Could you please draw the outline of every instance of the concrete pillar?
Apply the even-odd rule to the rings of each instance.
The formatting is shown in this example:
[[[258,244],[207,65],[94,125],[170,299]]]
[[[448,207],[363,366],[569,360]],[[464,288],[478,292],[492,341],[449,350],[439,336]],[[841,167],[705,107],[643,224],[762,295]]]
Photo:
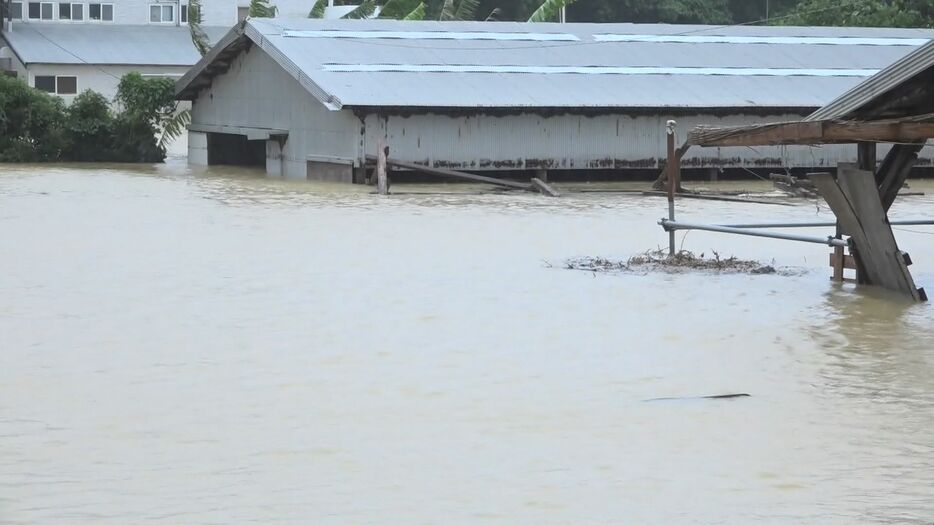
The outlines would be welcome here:
[[[274,139],[270,139],[266,141],[266,171],[267,175],[275,177],[283,177],[282,152],[282,148],[280,142]]]
[[[199,166],[208,166],[208,141],[206,133],[193,131],[189,131],[188,136],[188,164]]]

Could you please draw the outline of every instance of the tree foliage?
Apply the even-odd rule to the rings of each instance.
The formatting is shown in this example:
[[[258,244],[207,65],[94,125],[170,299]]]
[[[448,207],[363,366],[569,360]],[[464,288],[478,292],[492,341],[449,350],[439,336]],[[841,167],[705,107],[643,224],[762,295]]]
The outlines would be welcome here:
[[[57,97],[30,87],[22,80],[0,75],[0,162],[73,161],[158,162],[165,160],[165,143],[181,134],[191,117],[185,112],[179,112],[174,97],[174,83],[167,78],[145,78],[137,73],[130,73],[120,79],[114,107],[101,94],[88,90],[82,92],[67,106]]]
[[[189,0],[187,11],[188,22],[190,34],[193,44],[198,51],[203,57],[210,49],[211,45],[208,37],[201,25],[202,21],[201,14],[201,0]]]
[[[271,5],[268,0],[251,0],[249,8],[249,16],[253,18],[271,18],[275,17],[277,9],[274,5]]]
[[[0,161],[9,162],[27,162],[56,160],[67,145],[67,139],[61,125],[63,121],[64,105],[59,98],[29,87],[21,80],[0,74]]]
[[[934,1],[930,0],[802,0],[790,10],[786,16],[776,22],[785,25],[850,26],[879,27],[934,27]]]

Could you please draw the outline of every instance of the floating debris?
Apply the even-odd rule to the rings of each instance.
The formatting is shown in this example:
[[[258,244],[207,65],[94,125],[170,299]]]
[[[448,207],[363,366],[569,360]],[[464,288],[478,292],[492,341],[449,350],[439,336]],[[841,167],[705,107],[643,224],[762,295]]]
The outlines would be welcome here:
[[[580,257],[567,260],[564,264],[565,269],[610,273],[617,273],[627,271],[659,271],[671,273],[678,273],[695,270],[717,273],[745,273],[758,275],[779,273],[773,265],[763,264],[756,261],[739,259],[733,256],[724,259],[717,251],[712,251],[713,257],[707,257],[705,253],[698,255],[684,249],[670,257],[666,250],[650,250],[623,261],[614,260],[601,257]],[[789,273],[782,271],[783,275]]]
[[[701,396],[681,397],[665,397],[646,399],[645,402],[664,401],[698,400],[708,399],[709,400],[717,400],[734,399],[747,397],[751,397],[751,395],[747,393],[732,393],[730,394],[706,395]]]

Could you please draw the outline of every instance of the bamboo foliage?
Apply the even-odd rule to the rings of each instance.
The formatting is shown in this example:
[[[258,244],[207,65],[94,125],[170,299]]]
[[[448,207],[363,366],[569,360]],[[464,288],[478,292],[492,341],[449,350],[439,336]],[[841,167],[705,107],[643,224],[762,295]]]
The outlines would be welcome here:
[[[424,20],[426,15],[426,7],[424,3],[418,3],[420,4],[402,19],[405,20]]]
[[[545,0],[533,13],[528,20],[528,22],[553,22],[558,20],[558,16],[561,9],[571,4],[575,0]]]
[[[189,109],[185,109],[176,113],[162,123],[163,128],[161,136],[158,143],[158,147],[164,150],[168,144],[172,142],[186,132],[191,121],[191,113]]]
[[[382,7],[378,16],[378,18],[385,19],[405,19],[406,16],[411,13],[422,3],[421,0],[388,0]]]
[[[249,16],[255,18],[271,18],[275,17],[276,11],[276,7],[270,4],[268,0],[250,0]]]
[[[372,17],[376,10],[377,6],[376,0],[363,0],[363,2],[354,9],[342,17],[345,19],[367,19]]]
[[[191,40],[202,57],[208,52],[211,46],[208,36],[201,26],[201,0],[189,0],[188,7],[188,22]]]
[[[328,4],[328,0],[317,0],[314,4],[308,15],[308,18],[312,18],[319,19],[324,18],[325,12]]]

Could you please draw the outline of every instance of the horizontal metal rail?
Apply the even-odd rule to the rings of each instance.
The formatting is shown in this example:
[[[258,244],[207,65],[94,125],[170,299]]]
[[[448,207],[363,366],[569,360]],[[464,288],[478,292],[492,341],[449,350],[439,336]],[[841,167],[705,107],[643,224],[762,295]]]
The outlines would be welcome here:
[[[848,242],[846,240],[834,238],[833,236],[823,237],[817,237],[762,231],[718,225],[702,224],[668,220],[663,218],[657,222],[667,231],[686,230],[698,230],[761,237],[795,241],[843,247],[848,246]]]
[[[832,227],[837,224],[834,222],[805,222],[803,223],[758,223],[736,224],[722,224],[717,226],[733,228],[789,228],[822,227]],[[934,219],[927,219],[923,220],[902,220],[888,221],[892,225],[934,225]]]

